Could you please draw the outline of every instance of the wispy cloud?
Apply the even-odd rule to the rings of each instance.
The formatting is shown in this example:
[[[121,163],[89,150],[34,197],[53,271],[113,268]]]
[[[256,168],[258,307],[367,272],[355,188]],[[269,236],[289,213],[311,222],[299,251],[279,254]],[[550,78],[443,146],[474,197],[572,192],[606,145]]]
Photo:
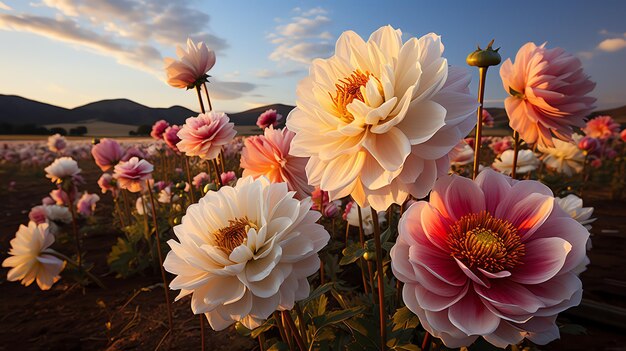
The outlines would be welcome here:
[[[611,32],[605,29],[601,29],[598,33],[605,37],[593,50],[589,51],[583,51],[576,53],[580,58],[588,60],[592,59],[595,55],[603,52],[606,53],[611,53],[619,51],[626,48],[626,32],[622,33]]]
[[[5,2],[0,1],[0,9],[8,11],[11,11],[12,9],[12,8],[4,3]]]
[[[308,65],[313,58],[320,57],[327,57],[332,53],[333,45],[331,42],[333,35],[327,30],[331,23],[331,19],[327,15],[327,11],[322,8],[318,7],[313,9],[303,10],[297,7],[293,11],[296,15],[290,18],[288,22],[277,26],[274,32],[268,35],[268,39],[271,43],[276,45],[275,49],[269,56],[270,60],[283,62],[287,61],[301,65]]]
[[[626,39],[623,37],[619,37],[615,38],[612,38],[606,39],[599,43],[597,47],[599,50],[607,52],[615,52],[623,49],[626,48]],[[626,38],[626,34],[625,32],[625,36]]]
[[[20,14],[0,14],[0,29],[28,32],[66,43],[103,55],[115,58],[118,63],[148,72],[163,80],[164,76],[161,47],[171,47],[183,43],[189,36],[196,41],[203,41],[212,49],[219,53],[227,49],[229,45],[226,40],[208,31],[210,19],[208,14],[191,7],[192,1],[187,0],[175,1],[157,0],[148,2],[141,0],[119,0],[111,1],[89,0],[44,0],[31,6],[52,9],[55,13],[49,17],[24,13]],[[215,99],[235,99],[257,87],[253,83],[221,82],[214,85],[211,91]],[[0,9],[5,4],[0,1]]]
[[[306,70],[302,68],[292,69],[283,71],[279,71],[267,69],[258,70],[255,74],[256,77],[266,79],[284,77],[288,77],[295,76],[301,74],[305,74]]]

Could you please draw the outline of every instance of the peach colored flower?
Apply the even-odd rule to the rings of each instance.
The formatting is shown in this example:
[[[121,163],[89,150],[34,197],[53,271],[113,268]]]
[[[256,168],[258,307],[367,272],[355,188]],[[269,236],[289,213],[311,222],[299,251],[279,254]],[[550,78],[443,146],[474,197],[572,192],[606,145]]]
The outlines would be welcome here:
[[[587,122],[585,128],[584,126],[583,131],[587,136],[602,140],[607,140],[614,136],[618,134],[620,130],[620,125],[614,121],[614,119],[610,116],[597,116]]]
[[[209,76],[206,74],[214,65],[216,61],[216,57],[214,51],[209,49],[202,41],[196,44],[189,38],[187,41],[187,49],[186,51],[178,45],[176,51],[179,61],[172,58],[165,58],[165,68],[167,76],[167,80],[168,84],[174,87],[191,89],[205,82]]]
[[[200,114],[196,117],[187,118],[185,123],[177,134],[181,141],[176,144],[179,150],[189,156],[199,156],[200,158],[208,160],[216,158],[219,154],[222,146],[226,145],[232,140],[236,133],[234,129],[234,123],[230,123],[229,117],[225,113],[211,111],[205,114]]]
[[[545,344],[559,337],[559,329],[555,323],[557,314],[580,303],[582,295],[582,284],[574,270],[586,257],[585,245],[590,233],[558,206],[550,189],[537,181],[516,181],[488,169],[479,174],[475,181],[457,176],[440,177],[433,189],[429,202],[421,201],[412,205],[401,217],[397,242],[391,250],[392,268],[394,275],[404,283],[403,298],[407,307],[417,315],[426,330],[443,341],[449,347],[469,346],[480,336],[495,346],[503,348],[510,344],[517,344],[525,337],[537,344]]]
[[[91,153],[96,163],[100,169],[104,172],[115,166],[122,158],[123,153],[120,144],[116,141],[112,139],[105,138],[100,140],[100,142],[92,147]]]
[[[169,126],[170,126],[168,122],[164,120],[159,120],[153,124],[152,129],[150,135],[153,139],[158,140],[164,139],[163,138],[163,134]]]
[[[2,267],[10,267],[7,277],[7,281],[15,281],[20,280],[24,286],[28,286],[35,281],[41,290],[47,290],[51,288],[54,283],[60,279],[59,274],[65,266],[65,262],[50,254],[51,249],[49,248],[55,241],[54,235],[48,231],[48,224],[44,223],[40,224],[30,221],[27,226],[21,225],[18,230],[14,239],[10,240],[11,248],[9,252],[10,257],[6,258],[2,263]]]
[[[133,157],[128,161],[123,161],[117,164],[114,169],[114,173],[113,177],[117,180],[118,184],[121,189],[126,189],[132,192],[138,192],[144,190],[146,187],[146,180],[152,179],[153,165],[145,160]]]
[[[570,142],[574,127],[583,127],[585,117],[593,110],[596,99],[586,95],[594,89],[595,85],[583,71],[581,61],[561,48],[547,49],[545,45],[537,46],[530,41],[519,49],[514,63],[508,58],[501,66],[500,73],[505,91],[511,95],[505,101],[505,108],[509,118],[509,124],[511,128],[520,133],[521,138],[529,144],[538,144],[544,146],[554,146],[554,137]]]
[[[448,153],[476,124],[475,114],[477,105],[468,88],[470,76],[464,69],[449,66],[447,60],[442,56],[444,48],[439,36],[432,33],[419,38],[411,38],[403,44],[401,31],[386,25],[374,32],[367,42],[352,31],[344,32],[337,41],[335,55],[328,59],[313,60],[309,75],[300,82],[297,89],[297,107],[291,111],[287,119],[287,127],[296,134],[291,145],[290,154],[301,157],[309,157],[306,168],[309,184],[329,192],[332,201],[349,195],[364,208],[370,205],[377,210],[385,210],[393,203],[402,204],[410,194],[417,198],[426,197],[437,177],[447,173],[449,169]]]
[[[262,113],[258,118],[256,124],[259,128],[264,129],[270,126],[276,127],[277,126],[279,121],[282,120],[283,116],[282,115],[277,113],[278,112],[274,109],[268,109],[268,110]]]
[[[287,129],[275,129],[271,126],[263,131],[265,135],[249,137],[244,140],[244,147],[241,152],[241,159],[240,164],[243,169],[243,177],[250,176],[256,178],[260,176],[265,176],[272,182],[286,182],[290,190],[296,191],[298,199],[303,199],[311,194],[313,187],[309,186],[305,172],[305,169],[308,159],[303,157],[297,157],[290,154],[290,146],[295,135],[294,133]]]

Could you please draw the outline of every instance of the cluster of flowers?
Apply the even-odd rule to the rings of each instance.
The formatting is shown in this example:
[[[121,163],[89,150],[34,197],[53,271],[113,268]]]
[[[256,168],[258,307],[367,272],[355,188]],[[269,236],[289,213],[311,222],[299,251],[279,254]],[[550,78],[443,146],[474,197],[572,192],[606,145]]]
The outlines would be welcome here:
[[[85,159],[89,158],[90,144],[88,141],[67,141],[65,137],[56,134],[49,137],[47,141],[4,141],[0,146],[0,164],[4,164],[8,165],[12,164],[24,167],[40,168],[51,163],[57,156],[67,156],[79,160]]]
[[[530,43],[521,48],[514,63],[507,59],[500,71],[507,94],[506,107],[511,126],[527,144],[514,165],[511,138],[463,140],[476,125],[476,100],[469,92],[470,76],[464,69],[447,64],[441,38],[434,33],[402,42],[402,32],[386,25],[373,33],[367,41],[350,31],[341,34],[333,57],[313,61],[310,73],[297,87],[297,106],[287,117],[285,129],[276,129],[282,116],[267,110],[257,122],[264,134],[236,140],[234,127],[225,113],[211,111],[188,118],[183,126],[171,126],[161,120],[153,126],[152,135],[185,161],[189,194],[211,182],[211,162],[217,179],[214,186],[197,202],[188,206],[181,222],[173,228],[176,239],[169,240],[170,250],[162,266],[175,276],[169,288],[181,291],[177,299],[191,294],[191,308],[195,314],[204,314],[215,331],[238,322],[251,329],[259,326],[276,311],[288,311],[310,294],[309,278],[320,267],[319,251],[327,245],[331,235],[317,220],[338,217],[344,202],[343,218],[350,225],[362,227],[365,233],[377,233],[388,209],[401,205],[398,236],[390,252],[393,275],[403,284],[402,299],[428,332],[450,347],[467,346],[480,337],[501,348],[527,338],[542,345],[558,337],[559,331],[555,323],[558,313],[581,302],[582,284],[578,276],[588,262],[586,255],[592,209],[582,207],[582,200],[574,196],[558,199],[548,187],[535,180],[516,180],[487,168],[473,180],[450,173],[450,166],[465,166],[475,160],[471,145],[475,142],[488,144],[497,158],[492,166],[504,173],[531,171],[540,163],[531,148],[536,145],[545,164],[567,174],[579,152],[585,158],[600,148],[599,158],[616,148],[618,129],[604,116],[584,124],[584,118],[591,110],[596,99],[586,96],[595,85],[583,74],[579,60],[560,49],[550,49]],[[178,201],[168,180],[152,182],[154,167],[138,149],[125,160],[119,143],[105,138],[90,151],[103,171],[115,170],[99,179],[103,190],[125,189],[137,193],[159,190],[159,200],[165,204]],[[188,41],[187,50],[178,48],[179,60],[167,59],[168,82],[173,86],[207,92],[206,73],[215,63],[215,55],[203,45]],[[240,155],[241,178],[235,182],[236,172],[224,169],[224,154]],[[377,256],[379,289],[383,289],[382,258]],[[52,179],[76,179],[77,173],[65,172]],[[206,160],[210,171],[190,175]],[[483,113],[481,124],[491,125],[494,119]],[[573,128],[583,128],[587,136],[579,139]],[[155,145],[156,152],[167,152]]]

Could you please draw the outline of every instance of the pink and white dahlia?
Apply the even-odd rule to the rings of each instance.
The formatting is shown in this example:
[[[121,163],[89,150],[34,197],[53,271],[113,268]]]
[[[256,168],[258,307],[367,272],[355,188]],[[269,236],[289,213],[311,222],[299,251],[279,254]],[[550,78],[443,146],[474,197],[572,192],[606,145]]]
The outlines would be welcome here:
[[[20,280],[24,286],[28,286],[35,281],[41,290],[47,290],[51,288],[54,283],[60,279],[59,274],[65,266],[65,262],[50,254],[51,249],[49,248],[55,241],[54,235],[48,231],[48,224],[44,223],[40,224],[30,221],[27,226],[20,225],[15,237],[10,241],[11,247],[9,251],[10,257],[6,258],[2,263],[2,267],[10,267],[7,277],[7,281],[15,281]]]
[[[158,140],[162,140],[163,138],[163,134],[165,131],[170,125],[167,121],[163,120],[159,120],[153,124],[150,135],[153,139]]]
[[[122,149],[119,143],[112,139],[105,138],[100,140],[100,142],[92,147],[91,153],[95,161],[98,166],[103,172],[108,170],[116,165],[122,158],[123,154]]]
[[[262,129],[268,128],[270,126],[276,127],[278,124],[280,120],[282,120],[283,116],[282,115],[277,113],[278,112],[274,109],[268,109],[259,116],[256,123],[257,126]]]
[[[126,189],[132,192],[139,192],[143,190],[147,187],[146,181],[152,178],[152,174],[154,167],[147,161],[133,156],[129,161],[123,161],[117,164],[114,169],[114,173],[113,177],[117,180],[118,186],[122,189]]]
[[[76,161],[70,157],[63,157],[53,160],[55,161],[44,169],[46,173],[46,177],[51,179],[51,181],[57,184],[61,184],[64,180],[76,180],[79,175],[81,171]]]
[[[167,76],[167,83],[174,87],[183,89],[184,88],[190,89],[205,82],[208,77],[206,74],[214,65],[216,61],[216,56],[213,50],[210,50],[203,42],[195,43],[188,37],[186,51],[178,45],[176,52],[178,60],[171,58],[165,58],[165,68]]]
[[[208,160],[216,158],[219,154],[222,146],[226,145],[232,140],[236,133],[234,129],[234,123],[230,123],[228,117],[225,113],[211,111],[205,114],[200,114],[196,117],[187,118],[185,123],[182,128],[177,134],[181,141],[177,143],[177,148],[188,156],[199,156],[200,158]]]
[[[582,284],[574,270],[586,257],[585,244],[590,233],[558,206],[550,189],[537,181],[516,181],[490,170],[484,170],[474,181],[458,176],[441,177],[432,190],[429,202],[421,201],[412,205],[401,217],[397,242],[391,250],[392,268],[394,275],[404,283],[403,298],[408,308],[416,314],[427,331],[439,338],[449,347],[468,346],[481,336],[494,345],[501,347],[518,343],[525,337],[538,344],[545,344],[559,337],[559,330],[555,323],[557,314],[580,303],[582,294]]]
[[[253,180],[251,176],[239,180],[235,187],[225,186],[216,192],[210,191],[196,204],[189,206],[181,224],[174,227],[174,231],[179,241],[172,240],[168,242],[171,248],[164,263],[165,269],[176,276],[170,284],[171,289],[182,290],[176,299],[191,294],[191,309],[196,314],[204,313],[213,329],[221,331],[238,320],[249,329],[257,327],[276,310],[289,310],[294,307],[294,303],[307,297],[310,289],[307,278],[318,270],[320,262],[318,253],[327,243],[330,237],[324,227],[316,223],[320,216],[318,212],[310,211],[311,203],[310,198],[300,201],[295,199],[285,183],[271,183],[264,177]]]
[[[587,122],[585,128],[584,126],[583,131],[587,136],[601,140],[607,140],[615,136],[617,136],[620,131],[620,125],[610,116],[597,116]]]
[[[264,135],[248,137],[244,142],[244,147],[241,152],[241,159],[240,163],[243,170],[243,176],[251,176],[255,178],[262,176],[266,176],[271,182],[286,182],[290,190],[297,192],[297,198],[302,199],[310,195],[313,189],[308,183],[305,169],[308,159],[303,157],[294,156],[290,154],[290,146],[295,134],[287,129],[275,129],[271,126],[264,130]]]
[[[48,148],[53,152],[61,153],[62,152],[66,149],[67,145],[67,141],[66,141],[65,137],[57,133],[49,137],[48,138]]]
[[[570,142],[574,127],[583,127],[585,117],[593,110],[596,99],[586,95],[594,89],[595,85],[583,71],[581,61],[575,56],[560,48],[548,49],[545,45],[537,46],[530,41],[519,49],[514,63],[508,58],[501,66],[500,73],[505,91],[511,95],[505,101],[505,108],[509,118],[509,124],[512,129],[520,133],[521,138],[529,144],[537,144],[543,146],[554,146],[554,138]]]
[[[301,157],[310,157],[306,167],[309,183],[329,192],[331,201],[350,195],[363,207],[370,205],[378,210],[385,210],[393,203],[402,204],[410,194],[418,198],[424,197],[431,189],[437,177],[447,173],[449,169],[448,153],[474,127],[477,104],[467,88],[471,77],[464,69],[449,66],[447,60],[442,56],[444,48],[439,36],[431,33],[419,38],[412,38],[403,43],[400,31],[386,25],[373,33],[367,42],[352,31],[344,32],[337,41],[335,55],[328,59],[313,60],[309,75],[300,82],[297,89],[297,107],[290,112],[287,121],[288,129],[296,133],[291,145],[290,154]]]
[[[95,211],[97,202],[101,199],[97,194],[90,194],[85,192],[81,197],[76,204],[77,210],[80,214],[86,217],[92,216]]]

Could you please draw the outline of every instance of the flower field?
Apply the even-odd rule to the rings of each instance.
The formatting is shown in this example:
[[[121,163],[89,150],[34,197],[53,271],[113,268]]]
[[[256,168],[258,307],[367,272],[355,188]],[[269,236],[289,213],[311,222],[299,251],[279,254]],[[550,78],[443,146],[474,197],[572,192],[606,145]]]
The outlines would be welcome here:
[[[589,116],[595,107],[594,83],[575,56],[562,49],[526,43],[513,58],[503,61],[493,42],[467,56],[468,66],[480,73],[479,93],[471,92],[468,68],[448,65],[441,37],[433,33],[404,40],[399,29],[384,25],[367,39],[347,30],[339,37],[332,57],[313,61],[308,75],[297,85],[296,107],[285,117],[270,109],[257,117],[263,134],[239,137],[230,119],[212,99],[208,73],[218,58],[205,44],[191,40],[164,64],[168,85],[195,93],[201,112],[176,125],[164,120],[154,122],[149,139],[67,139],[58,133],[42,140],[1,141],[0,165],[3,223],[0,241],[2,272],[1,338],[8,345],[25,345],[25,349],[62,350],[200,349],[205,350],[564,350],[619,349],[625,342],[626,237],[626,130],[610,116]],[[497,68],[508,96],[504,103],[512,135],[493,136],[493,117],[483,108],[486,71]]]

